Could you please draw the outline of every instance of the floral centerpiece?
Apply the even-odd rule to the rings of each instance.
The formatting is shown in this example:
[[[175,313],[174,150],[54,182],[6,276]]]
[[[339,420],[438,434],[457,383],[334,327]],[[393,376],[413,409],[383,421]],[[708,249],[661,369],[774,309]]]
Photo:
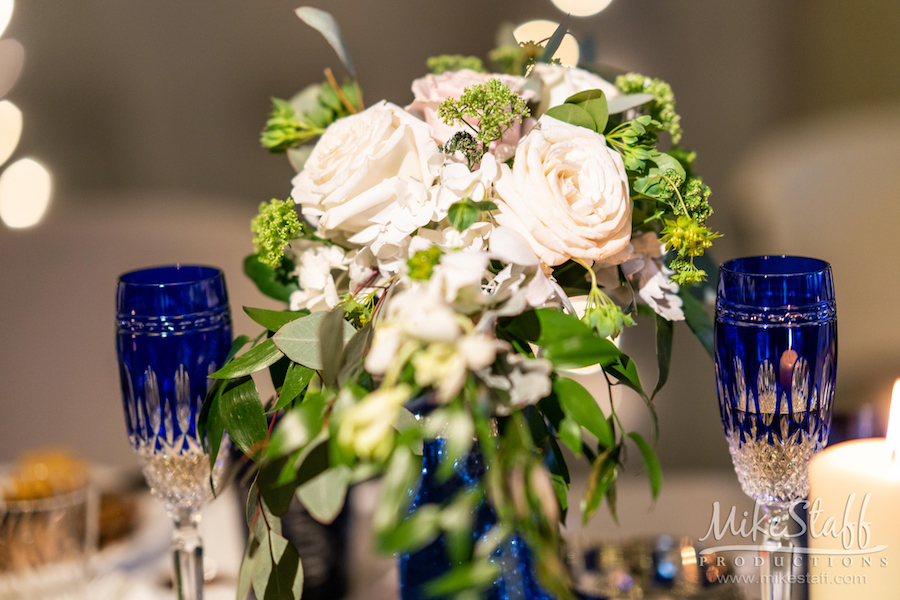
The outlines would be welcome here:
[[[295,495],[315,518],[329,523],[342,509],[348,485],[383,475],[374,524],[380,551],[406,554],[436,543],[445,544],[449,570],[436,574],[430,591],[444,595],[494,586],[498,567],[490,558],[513,536],[528,546],[541,587],[559,598],[573,597],[559,548],[568,506],[569,475],[560,443],[592,465],[580,509],[585,523],[604,501],[615,515],[616,480],[625,460],[626,439],[638,449],[655,497],[662,481],[653,446],[656,422],[652,401],[668,376],[674,321],[685,320],[708,345],[709,319],[689,288],[707,277],[694,261],[718,237],[707,228],[709,188],[693,172],[694,154],[679,144],[682,133],[670,86],[659,80],[628,72],[610,82],[589,71],[560,65],[552,57],[567,29],[565,22],[550,39],[500,47],[489,56],[499,72],[489,72],[476,57],[442,56],[427,60],[432,73],[412,82],[413,102],[405,107],[382,100],[366,106],[336,22],[324,11],[301,7],[298,16],[325,35],[350,74],[342,85],[328,69],[325,82],[308,87],[290,101],[277,100],[261,137],[264,147],[287,154],[297,170],[290,199],[263,203],[252,224],[256,252],[245,261],[245,271],[264,293],[290,304],[287,311],[244,309],[264,330],[257,339],[237,338],[230,361],[216,373],[200,419],[214,461],[223,430],[256,466],[246,512],[251,534],[241,570],[240,598],[254,585],[258,597],[297,597],[303,578],[298,554],[281,535],[278,521]],[[464,487],[443,503],[409,508],[421,469],[421,444],[437,438],[443,442],[438,478],[449,478],[462,458],[478,452],[487,468],[478,484]],[[628,386],[647,404],[654,427],[650,441],[623,426],[612,402],[608,415],[567,371],[593,365],[600,366],[609,385]],[[612,342],[642,314],[655,320],[659,372],[655,386],[648,392],[633,361]],[[492,508],[492,524],[486,535],[474,536],[472,515],[480,505]],[[263,401],[250,374],[269,369],[276,396]]]

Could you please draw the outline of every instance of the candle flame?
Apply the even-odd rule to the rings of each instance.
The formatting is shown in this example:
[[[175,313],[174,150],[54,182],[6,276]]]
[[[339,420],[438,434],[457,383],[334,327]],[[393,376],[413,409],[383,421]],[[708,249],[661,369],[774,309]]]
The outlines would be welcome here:
[[[893,387],[887,435],[887,443],[892,452],[893,459],[897,459],[898,450],[900,450],[900,379],[897,379]]]

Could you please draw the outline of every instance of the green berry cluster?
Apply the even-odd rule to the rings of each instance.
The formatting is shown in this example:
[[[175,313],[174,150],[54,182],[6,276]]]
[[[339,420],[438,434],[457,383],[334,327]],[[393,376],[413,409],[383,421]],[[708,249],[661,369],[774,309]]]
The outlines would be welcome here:
[[[280,266],[284,257],[284,247],[291,241],[297,238],[305,232],[305,228],[298,217],[293,200],[289,198],[284,201],[274,199],[269,203],[264,202],[260,204],[259,214],[251,220],[251,229],[254,235],[253,241],[260,262],[274,270]]]

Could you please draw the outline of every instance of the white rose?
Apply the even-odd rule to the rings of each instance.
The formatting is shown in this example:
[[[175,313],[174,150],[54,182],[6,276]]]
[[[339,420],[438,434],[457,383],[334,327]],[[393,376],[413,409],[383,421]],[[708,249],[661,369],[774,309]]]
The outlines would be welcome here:
[[[305,217],[318,227],[324,237],[368,246],[387,235],[390,241],[396,241],[432,220],[434,215],[428,190],[438,175],[445,158],[432,138],[431,128],[396,105],[382,101],[359,113],[342,118],[330,125],[315,146],[301,173],[294,178],[292,195]]]
[[[537,114],[543,114],[551,108],[564,104],[567,98],[580,92],[596,89],[602,90],[608,99],[623,95],[614,85],[595,74],[582,69],[553,64],[539,63],[534,66],[533,73],[540,79],[542,87],[540,105]]]
[[[607,146],[603,137],[593,131],[544,116],[535,128],[518,145],[512,170],[504,164],[496,188],[499,210],[495,220],[501,225],[510,227],[524,236],[545,268],[561,265],[572,257],[594,262],[614,256],[628,246],[631,234],[632,206],[625,167],[619,154]]]

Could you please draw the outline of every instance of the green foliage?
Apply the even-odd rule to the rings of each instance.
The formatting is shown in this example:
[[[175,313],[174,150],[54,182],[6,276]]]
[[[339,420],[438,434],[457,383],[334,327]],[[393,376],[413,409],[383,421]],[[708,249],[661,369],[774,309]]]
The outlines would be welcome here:
[[[323,358],[320,351],[319,334],[319,329],[327,313],[323,312],[316,312],[292,321],[281,328],[272,338],[275,345],[289,358],[293,361],[314,370],[321,370],[323,366]],[[356,331],[350,323],[343,321],[342,329],[345,342],[350,339]]]
[[[679,292],[679,296],[683,299],[683,310],[687,324],[712,360],[714,358],[714,326],[713,321],[701,302],[686,288],[682,288]]]
[[[435,266],[440,262],[440,258],[445,253],[437,246],[432,246],[427,249],[418,251],[411,256],[407,263],[409,277],[416,280],[430,280]]]
[[[626,327],[635,326],[636,324],[632,316],[624,312],[622,308],[614,303],[610,302],[586,309],[584,316],[581,320],[593,329],[596,333],[598,337],[615,339]]]
[[[294,266],[293,261],[283,258],[280,266],[273,270],[261,262],[257,254],[251,254],[244,259],[244,272],[254,283],[261,293],[276,300],[287,303],[293,291],[299,289],[297,278],[293,272]]]
[[[641,435],[635,432],[627,434],[636,444],[643,459],[650,483],[652,496],[654,499],[657,498],[661,488],[662,480],[662,474],[660,465],[657,457],[653,449],[644,439]]]
[[[276,311],[245,306],[243,309],[246,314],[258,324],[264,327],[269,331],[274,332],[278,331],[282,326],[296,319],[310,314],[310,311],[305,309],[297,311],[283,310],[285,311]]]
[[[482,73],[487,72],[484,67],[482,60],[474,56],[458,55],[442,55],[431,57],[427,59],[427,67],[432,73],[440,75],[448,71],[457,71],[467,69]]]
[[[450,155],[460,152],[466,157],[469,169],[472,170],[475,165],[479,164],[485,152],[484,147],[480,146],[478,142],[473,135],[465,131],[457,131],[445,145],[439,145],[440,152]]]
[[[351,469],[345,465],[338,465],[314,477],[297,489],[297,497],[313,518],[324,524],[330,524],[337,517],[344,505],[351,476]]]
[[[284,248],[287,244],[305,233],[305,226],[301,223],[297,214],[293,200],[289,198],[284,201],[272,199],[270,203],[261,203],[259,207],[259,214],[251,220],[251,229],[254,235],[253,240],[259,260],[262,264],[273,270],[277,269],[281,265],[284,254]]]
[[[671,261],[670,267],[677,272],[672,276],[672,280],[680,284],[704,281],[707,273],[695,266],[693,262],[694,257],[702,256],[705,250],[712,246],[712,241],[721,236],[696,220],[692,216],[682,215],[673,220],[665,219],[665,226],[661,232],[661,240],[666,244],[666,248],[677,251],[677,257]]]
[[[489,60],[494,64],[496,71],[512,75],[525,76],[538,59],[542,56],[544,49],[541,45],[532,41],[528,41],[520,44],[503,45],[491,51],[488,56]]]
[[[355,71],[353,62],[344,42],[340,28],[333,16],[326,11],[311,7],[305,6],[294,10],[298,17],[311,27],[318,31],[332,47],[350,74],[355,77]]]
[[[656,149],[658,141],[657,133],[662,130],[662,124],[648,115],[642,115],[630,121],[624,122],[605,134],[607,143],[621,154],[626,168],[630,171],[643,172],[647,166],[647,162],[660,154]]]
[[[500,140],[506,131],[515,124],[520,122],[530,114],[523,97],[496,78],[481,84],[477,84],[465,89],[459,100],[452,98],[446,99],[439,107],[439,117],[448,125],[464,124],[476,134],[477,141],[485,148],[495,141]]]
[[[655,324],[656,350],[658,366],[658,376],[657,383],[651,396],[651,400],[662,389],[668,378],[672,351],[674,328],[674,323],[658,314],[654,314]]]
[[[560,24],[556,28],[551,36],[547,41],[539,61],[543,63],[549,63],[553,62],[553,56],[558,49],[568,31],[568,25],[570,20],[570,16],[568,13]]]
[[[615,437],[612,429],[606,417],[593,397],[583,386],[571,379],[560,377],[553,383],[553,390],[567,419],[571,420],[595,435],[603,448],[611,448],[615,446]]]
[[[232,360],[210,376],[214,379],[233,379],[249,375],[268,367],[282,358],[283,354],[270,339],[254,347],[242,355]]]
[[[248,376],[232,381],[227,385],[218,402],[218,410],[225,430],[231,439],[240,450],[249,456],[253,456],[261,450],[263,441],[267,433],[267,424],[261,399],[253,380]]]
[[[489,201],[475,202],[470,198],[467,197],[451,205],[448,211],[448,217],[452,226],[458,231],[463,232],[475,223],[482,219],[485,212],[498,209],[497,205]]]
[[[680,123],[680,117],[675,110],[675,99],[670,85],[664,81],[635,73],[630,73],[617,77],[615,84],[618,89],[627,94],[640,93],[646,93],[654,96],[651,112],[651,116],[662,124],[663,128],[671,135],[673,143],[678,144],[682,135],[682,129]]]

